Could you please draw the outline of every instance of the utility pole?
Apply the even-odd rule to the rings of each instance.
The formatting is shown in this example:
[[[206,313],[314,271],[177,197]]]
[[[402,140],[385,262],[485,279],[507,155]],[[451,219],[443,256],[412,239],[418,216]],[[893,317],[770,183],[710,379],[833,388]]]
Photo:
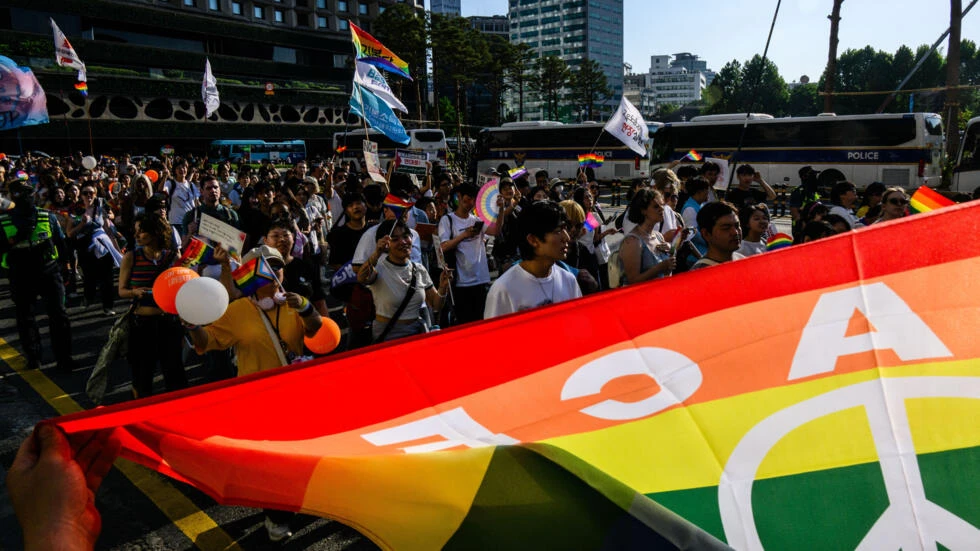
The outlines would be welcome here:
[[[950,23],[949,42],[947,58],[946,93],[946,124],[947,154],[948,158],[955,159],[959,148],[959,92],[958,88],[960,76],[960,52],[961,32],[962,0],[950,0]]]
[[[837,68],[837,56],[839,24],[841,19],[840,14],[841,6],[844,0],[834,0],[832,14],[827,17],[831,22],[828,57],[828,61],[825,73],[825,95],[823,111],[827,113],[834,112],[833,101],[833,94],[835,85]]]

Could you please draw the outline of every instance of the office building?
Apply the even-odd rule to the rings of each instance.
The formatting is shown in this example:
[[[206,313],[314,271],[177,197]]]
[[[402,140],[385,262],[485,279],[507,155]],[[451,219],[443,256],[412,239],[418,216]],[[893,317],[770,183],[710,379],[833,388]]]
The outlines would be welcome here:
[[[601,115],[605,116],[615,108],[623,91],[623,0],[510,0],[509,4],[510,42],[528,44],[535,52],[538,57],[551,55],[561,57],[574,71],[587,58],[598,62],[606,76],[608,85],[613,93]],[[541,119],[540,107],[533,103],[525,108],[525,120]],[[574,121],[582,116],[576,106],[568,104],[561,118]]]
[[[509,35],[509,22],[507,16],[501,15],[489,16],[471,16],[467,18],[470,22],[473,28],[487,34],[497,35],[507,39]]]
[[[439,14],[457,16],[457,17],[461,16],[461,0],[430,0],[430,12]]]
[[[370,32],[376,18],[396,3],[407,3],[421,13],[423,0],[85,0],[83,9],[62,0],[6,0],[0,8],[0,44],[17,62],[31,66],[47,94],[52,124],[21,129],[25,140],[64,139],[66,135],[87,138],[90,124],[95,141],[143,141],[167,143],[179,149],[184,142],[197,144],[212,138],[294,138],[319,139],[344,126],[352,72],[353,50],[348,23],[353,22]],[[88,67],[88,98],[73,91],[73,74],[55,68],[49,17],[56,21]],[[205,122],[199,87],[206,58],[210,60],[222,101],[219,111]],[[66,124],[53,124],[62,117]]]

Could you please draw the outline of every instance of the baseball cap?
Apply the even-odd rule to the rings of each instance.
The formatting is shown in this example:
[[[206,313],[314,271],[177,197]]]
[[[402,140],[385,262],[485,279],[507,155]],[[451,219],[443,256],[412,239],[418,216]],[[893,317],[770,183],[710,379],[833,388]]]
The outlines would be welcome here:
[[[274,269],[281,268],[285,265],[284,259],[278,250],[268,245],[261,245],[252,249],[242,258],[242,265],[256,258],[264,257]]]

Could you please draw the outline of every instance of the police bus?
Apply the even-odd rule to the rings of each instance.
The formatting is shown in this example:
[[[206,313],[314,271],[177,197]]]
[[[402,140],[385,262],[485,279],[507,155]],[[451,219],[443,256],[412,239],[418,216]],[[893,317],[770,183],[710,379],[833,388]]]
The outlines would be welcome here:
[[[980,186],[980,116],[969,120],[961,142],[956,164],[953,173],[951,191],[957,192],[972,193]]]
[[[579,167],[578,155],[594,152],[603,155],[604,159],[602,166],[594,169],[596,180],[609,181],[615,178],[626,180],[648,176],[647,163],[638,155],[613,136],[603,131],[603,124],[594,122],[572,124],[550,121],[506,123],[499,127],[482,129],[477,138],[475,160],[477,173],[484,173],[505,163],[510,168],[524,166],[530,171],[537,169],[547,170],[550,177],[569,179],[575,178]],[[648,123],[649,130],[652,137],[660,123]]]
[[[333,149],[341,158],[362,159],[362,143],[367,135],[369,140],[377,144],[379,157],[383,167],[388,160],[394,159],[394,149],[406,149],[427,152],[430,160],[439,160],[445,164],[447,149],[447,141],[443,129],[410,129],[406,131],[410,139],[409,144],[404,144],[393,141],[377,130],[371,129],[365,135],[365,129],[360,129],[335,133],[333,137]]]
[[[215,140],[210,143],[209,158],[213,161],[220,162],[226,160],[234,162],[243,161],[256,163],[267,159],[277,163],[285,163],[292,164],[306,159],[306,145],[304,140],[292,140],[277,142],[267,142],[263,140]]]
[[[861,189],[876,180],[892,187],[915,188],[921,185],[936,187],[941,183],[943,132],[941,116],[931,113],[851,115],[838,116],[831,114],[809,117],[777,118],[762,114],[751,114],[736,164],[751,164],[771,185],[788,182],[798,183],[798,170],[807,164],[820,171],[821,186],[830,186],[838,181],[848,180]],[[651,149],[651,170],[682,158],[692,150],[703,156],[731,160],[737,149],[746,118],[745,113],[694,117],[688,122],[666,124],[654,134]]]

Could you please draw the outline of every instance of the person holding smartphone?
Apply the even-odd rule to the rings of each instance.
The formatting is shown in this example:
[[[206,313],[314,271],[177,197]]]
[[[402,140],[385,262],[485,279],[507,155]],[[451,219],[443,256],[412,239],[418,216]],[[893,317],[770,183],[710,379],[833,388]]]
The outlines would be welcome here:
[[[478,189],[473,183],[463,183],[454,190],[459,200],[455,211],[448,213],[439,220],[438,231],[442,249],[447,258],[447,264],[456,269],[453,293],[456,321],[460,324],[483,319],[484,312],[490,281],[489,267],[485,243],[483,222],[473,214]]]

